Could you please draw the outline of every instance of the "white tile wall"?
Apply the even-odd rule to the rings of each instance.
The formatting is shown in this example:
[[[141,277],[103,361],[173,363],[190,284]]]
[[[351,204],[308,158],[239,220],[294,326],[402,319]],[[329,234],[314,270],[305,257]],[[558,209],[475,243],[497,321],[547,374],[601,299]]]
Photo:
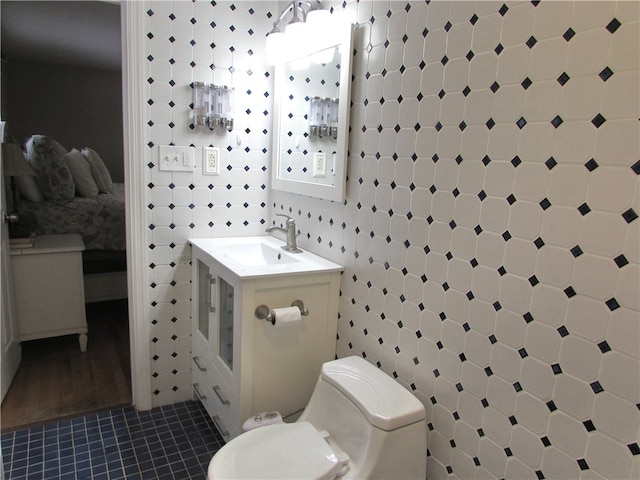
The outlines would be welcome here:
[[[331,2],[335,11],[358,23],[354,61],[347,194],[344,204],[268,191],[272,77],[264,64],[263,41],[275,9],[270,2],[198,2],[150,2],[147,23],[148,121],[147,148],[148,248],[153,385],[156,405],[189,397],[189,266],[181,263],[187,237],[259,234],[277,211],[294,216],[301,231],[300,245],[344,265],[338,339],[339,356],[362,355],[393,376],[426,404],[429,422],[427,462],[429,478],[637,478],[640,474],[640,352],[639,278],[640,266],[640,156],[638,120],[640,113],[640,8],[637,2],[451,2],[359,1]],[[220,135],[189,129],[192,80],[230,84],[236,88],[236,130]],[[220,177],[158,172],[154,146],[168,144],[221,147],[223,171]]]
[[[148,3],[145,37],[147,56],[144,60],[147,79],[147,145],[145,161],[149,168],[146,182],[148,231],[147,239],[148,285],[152,302],[148,310],[148,320],[151,324],[152,382],[154,406],[190,398],[190,274],[188,237],[258,235],[265,229],[268,218],[268,173],[273,81],[264,63],[264,34],[271,22],[268,16],[272,4],[268,2],[222,2],[160,1]],[[192,84],[195,80],[235,87],[235,128],[232,133],[195,129],[192,122]],[[159,171],[157,164],[157,145],[192,145],[196,150],[196,163],[193,173]],[[221,174],[217,176],[202,175],[201,149],[205,146],[219,146],[221,155]]]

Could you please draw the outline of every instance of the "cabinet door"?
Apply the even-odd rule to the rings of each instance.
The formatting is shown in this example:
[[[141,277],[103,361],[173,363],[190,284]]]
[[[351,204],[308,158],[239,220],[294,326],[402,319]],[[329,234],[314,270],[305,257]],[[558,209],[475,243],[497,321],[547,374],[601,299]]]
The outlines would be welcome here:
[[[235,290],[233,285],[229,283],[222,277],[217,277],[218,293],[218,302],[219,306],[218,315],[218,333],[217,331],[218,343],[217,347],[220,360],[233,372],[233,367],[234,353],[233,349],[234,331],[234,317],[235,311],[234,307],[235,295]]]
[[[216,301],[216,312],[210,318],[210,336],[211,358],[214,365],[224,380],[238,393],[240,386],[239,375],[241,370],[240,345],[241,329],[239,325],[242,313],[242,282],[236,277],[230,274],[223,268],[215,268],[219,266],[214,262],[212,273],[215,279]]]
[[[213,333],[211,330],[211,317],[215,316],[217,296],[215,290],[215,281],[211,274],[211,270],[208,264],[194,256],[195,275],[194,282],[196,288],[195,292],[193,316],[193,342],[211,357],[213,357],[213,353],[210,348],[211,337]]]
[[[205,353],[207,357],[225,374],[229,383],[233,384],[234,356],[234,318],[238,309],[236,305],[238,288],[231,280],[224,278],[216,268],[214,263],[195,255],[194,260],[194,299],[192,330],[194,347]]]

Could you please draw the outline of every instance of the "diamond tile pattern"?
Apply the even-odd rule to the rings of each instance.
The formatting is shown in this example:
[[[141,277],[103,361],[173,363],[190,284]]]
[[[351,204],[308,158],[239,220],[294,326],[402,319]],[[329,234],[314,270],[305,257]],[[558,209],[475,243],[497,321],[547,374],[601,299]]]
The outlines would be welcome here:
[[[639,81],[640,15],[637,2],[508,2],[328,1],[335,11],[358,24],[355,40],[346,202],[336,203],[268,190],[273,71],[264,64],[264,37],[278,8],[271,2],[197,2],[149,2],[144,37],[146,44],[147,144],[147,251],[154,402],[159,405],[189,398],[190,266],[182,262],[188,236],[259,235],[277,211],[294,216],[300,230],[299,245],[345,266],[341,289],[338,356],[361,355],[379,366],[423,401],[428,411],[428,478],[633,478],[639,475],[640,336],[639,321],[640,220]],[[235,130],[230,134],[213,134],[190,128],[192,81],[228,84],[236,88]],[[218,177],[201,176],[198,164],[193,174],[159,172],[154,147],[166,144],[221,147],[223,173]]]
[[[153,404],[160,405],[190,399],[190,361],[191,267],[186,259],[191,253],[186,239],[192,237],[257,235],[263,233],[268,218],[269,151],[271,147],[271,120],[273,79],[264,62],[264,32],[272,22],[269,11],[276,8],[271,2],[147,2],[145,31],[146,51],[141,62],[145,63],[147,117],[145,121],[147,137],[142,141],[147,147],[144,160],[147,176],[144,183],[148,199],[146,212],[148,286],[150,303],[147,320],[150,326]],[[192,85],[194,81],[233,86],[235,90],[234,132],[215,132],[194,127],[192,121]],[[157,164],[157,145],[194,145],[196,162],[193,173],[159,171]],[[220,148],[221,176],[202,176],[202,149],[206,145]]]

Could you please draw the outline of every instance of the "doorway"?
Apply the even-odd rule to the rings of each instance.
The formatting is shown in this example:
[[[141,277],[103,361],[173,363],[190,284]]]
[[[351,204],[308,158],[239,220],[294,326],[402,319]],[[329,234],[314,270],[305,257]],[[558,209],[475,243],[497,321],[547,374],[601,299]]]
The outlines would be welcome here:
[[[132,403],[131,363],[128,315],[129,307],[127,300],[119,299],[86,304],[90,335],[88,355],[81,357],[74,337],[61,337],[23,342],[23,362],[11,388],[19,393],[9,392],[2,406],[2,429],[8,428],[11,411],[18,412],[17,417],[21,417],[24,424],[31,424],[50,419],[62,418],[119,405]],[[10,43],[5,38],[6,31],[5,22],[15,24],[10,15],[10,8],[41,8],[40,13],[23,14],[30,22],[35,23],[42,18],[46,18],[46,28],[39,24],[40,33],[47,31],[52,32],[53,38],[61,32],[79,30],[68,23],[62,27],[56,23],[56,18],[63,18],[65,22],[72,22],[76,15],[68,12],[60,15],[60,10],[67,6],[74,9],[82,7],[117,10],[118,34],[120,38],[120,5],[110,2],[19,2],[3,1],[1,5],[3,26],[3,81],[12,56],[5,54],[5,48],[11,49]],[[47,59],[65,64],[66,60],[57,55],[64,55],[55,48],[52,40],[47,45]],[[93,55],[96,60],[104,59],[108,55],[96,50]],[[126,167],[123,160],[116,174],[122,178]],[[29,407],[26,398],[38,399],[39,405]],[[11,95],[7,90],[7,82],[2,81],[2,96]],[[28,414],[9,406],[17,404],[34,414]],[[120,125],[117,130],[121,139],[123,114],[119,112]],[[25,386],[31,383],[38,385],[36,393]],[[99,32],[102,26],[93,24],[93,33]],[[12,115],[7,115],[8,124],[12,125]],[[121,90],[122,80],[120,73],[118,83]],[[97,131],[99,125],[88,123]],[[118,56],[119,70],[123,61]],[[2,102],[4,118],[6,102]],[[64,400],[56,405],[55,398]],[[92,61],[85,59],[81,61],[86,64]],[[71,394],[82,390],[82,395]],[[125,150],[121,142],[120,151]],[[31,49],[33,45],[22,46]],[[84,21],[92,16],[84,16]],[[119,56],[120,47],[118,43],[117,48]]]

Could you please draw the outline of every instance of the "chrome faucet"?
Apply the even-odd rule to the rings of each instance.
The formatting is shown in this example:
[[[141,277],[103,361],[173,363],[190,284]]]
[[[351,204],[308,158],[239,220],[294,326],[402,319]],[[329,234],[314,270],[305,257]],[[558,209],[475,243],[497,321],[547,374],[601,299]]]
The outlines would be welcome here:
[[[278,230],[283,232],[287,234],[287,241],[286,245],[282,246],[281,248],[288,252],[295,253],[300,253],[303,251],[297,247],[296,238],[297,237],[295,220],[287,215],[283,214],[276,214],[277,216],[281,216],[286,217],[286,228],[279,227],[274,225],[269,227],[264,231],[269,232],[274,230]]]

